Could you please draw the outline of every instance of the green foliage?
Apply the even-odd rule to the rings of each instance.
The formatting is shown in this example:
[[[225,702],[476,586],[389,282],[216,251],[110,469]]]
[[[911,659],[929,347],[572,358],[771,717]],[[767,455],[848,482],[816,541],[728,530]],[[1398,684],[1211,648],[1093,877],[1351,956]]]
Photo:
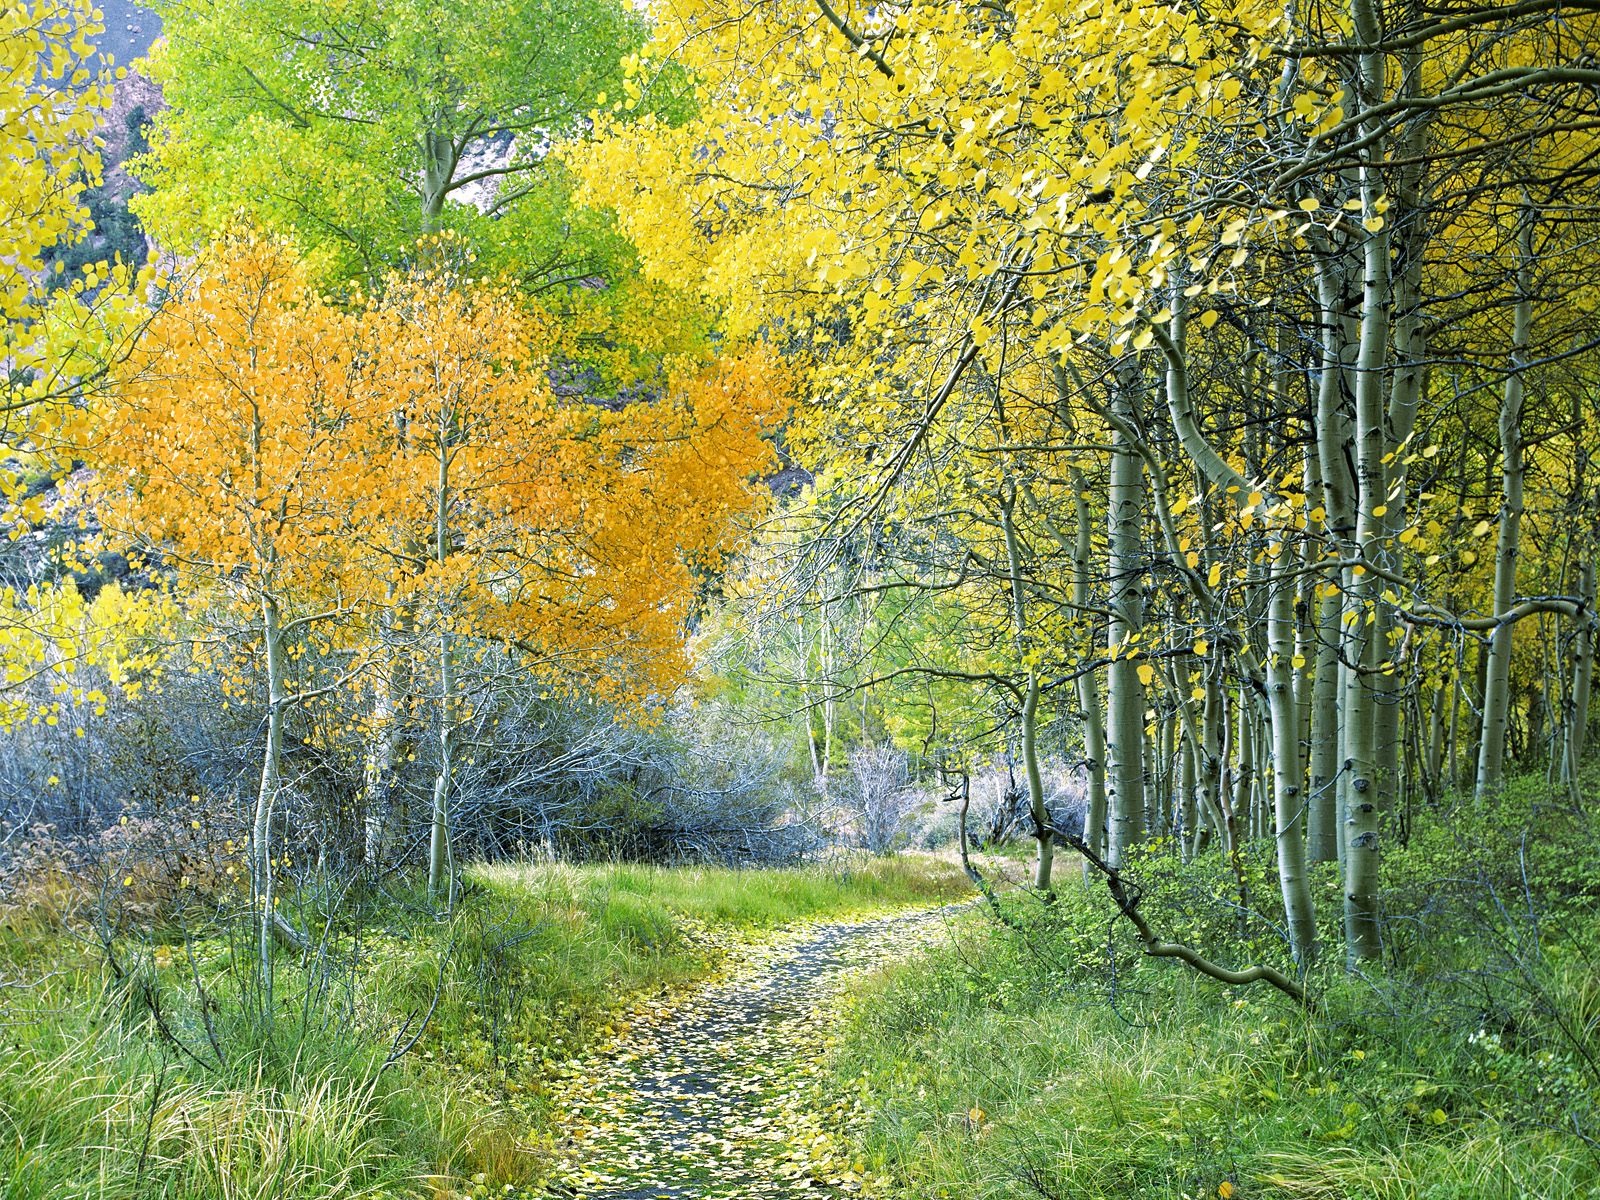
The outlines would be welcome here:
[[[543,142],[566,135],[607,90],[619,90],[619,60],[643,38],[639,16],[612,0],[500,1],[493,4],[354,3],[337,7],[283,0],[268,4],[214,0],[200,5],[157,4],[168,42],[151,64],[172,108],[161,117],[141,173],[158,191],[139,205],[165,244],[186,245],[229,229],[241,210],[266,227],[293,234],[338,277],[372,280],[405,261],[421,232],[453,228],[500,267],[512,269],[536,283],[580,276],[596,264],[584,258],[609,223],[580,213],[566,221],[569,184],[543,157]]]

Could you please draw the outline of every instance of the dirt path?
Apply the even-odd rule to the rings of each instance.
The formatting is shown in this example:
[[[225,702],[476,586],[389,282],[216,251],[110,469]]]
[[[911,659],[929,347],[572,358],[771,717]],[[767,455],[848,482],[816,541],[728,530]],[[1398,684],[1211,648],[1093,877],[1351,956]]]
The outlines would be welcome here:
[[[945,931],[948,909],[853,922],[821,925],[754,950],[727,979],[692,994],[673,1007],[644,1008],[619,1037],[569,1080],[562,1097],[563,1127],[571,1131],[554,1195],[601,1200],[761,1200],[849,1193],[861,1188],[861,1166],[841,1159],[806,1102],[806,1073],[821,1057],[830,1028],[829,1005],[855,972],[903,955]]]

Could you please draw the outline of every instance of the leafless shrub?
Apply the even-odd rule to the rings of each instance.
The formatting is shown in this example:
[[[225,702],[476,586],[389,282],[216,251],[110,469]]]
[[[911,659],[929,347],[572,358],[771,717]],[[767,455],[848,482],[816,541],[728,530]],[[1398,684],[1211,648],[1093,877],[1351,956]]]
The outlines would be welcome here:
[[[910,783],[908,756],[892,745],[864,745],[851,752],[850,769],[847,785],[855,832],[861,845],[875,854],[886,854],[903,847],[908,841],[913,817],[928,804],[928,798]]]

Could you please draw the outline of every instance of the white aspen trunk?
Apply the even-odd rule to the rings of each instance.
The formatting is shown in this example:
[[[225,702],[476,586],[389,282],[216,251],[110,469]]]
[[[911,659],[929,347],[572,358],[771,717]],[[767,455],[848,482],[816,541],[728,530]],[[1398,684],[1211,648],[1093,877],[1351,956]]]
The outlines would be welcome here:
[[[1100,857],[1104,858],[1107,835],[1106,756],[1104,718],[1096,673],[1085,670],[1077,679],[1077,691],[1082,715],[1085,767],[1088,774],[1084,842]],[[1070,478],[1074,489],[1076,526],[1073,547],[1073,602],[1077,612],[1085,614],[1089,611],[1091,573],[1093,553],[1093,531],[1085,481],[1081,468],[1072,467]],[[1085,882],[1095,879],[1094,870],[1086,859],[1082,866]]]
[[[444,894],[447,912],[453,908],[455,890],[453,865],[450,861],[450,805],[453,798],[453,737],[457,698],[453,647],[446,602],[439,608],[439,743],[440,761],[433,791],[428,867],[428,891],[435,899]],[[438,434],[438,469],[436,489],[435,536],[435,561],[442,569],[452,551],[449,513],[451,504],[452,417],[448,405],[442,406]],[[440,586],[446,585],[441,576]]]
[[[1193,857],[1188,849],[1193,843],[1198,815],[1197,793],[1198,783],[1195,754],[1193,744],[1185,738],[1180,745],[1179,773],[1180,803],[1179,813],[1182,825],[1180,832],[1180,841],[1186,852],[1185,857]]]
[[[1594,667],[1596,634],[1594,609],[1596,597],[1596,566],[1592,551],[1581,568],[1579,593],[1585,603],[1585,611],[1579,619],[1581,623],[1574,640],[1574,659],[1568,727],[1565,738],[1564,777],[1569,787],[1576,788],[1586,746]]]
[[[1144,728],[1144,695],[1135,660],[1129,656],[1133,636],[1142,630],[1143,616],[1140,577],[1144,567],[1142,556],[1143,479],[1142,460],[1124,431],[1133,426],[1133,381],[1125,372],[1113,388],[1113,413],[1121,428],[1113,428],[1109,508],[1111,615],[1108,625],[1108,647],[1113,657],[1108,670],[1107,770],[1109,819],[1106,860],[1114,869],[1123,866],[1126,852],[1143,838],[1144,794],[1143,762]]]
[[[368,732],[363,783],[363,863],[373,871],[380,870],[386,857],[394,822],[394,783],[399,756],[400,727],[397,698],[404,672],[405,648],[397,643],[403,620],[396,614],[394,590],[392,585],[387,591],[383,628],[388,642],[387,662],[375,673],[372,722]]]
[[[824,688],[822,754],[820,778],[824,797],[828,794],[835,740],[836,703],[832,669],[832,640],[831,609],[825,598],[821,606],[820,621],[819,662]]]
[[[811,693],[809,687],[801,687],[808,749],[815,783],[822,794],[826,794],[825,774],[819,745],[813,720]]]
[[[1329,588],[1317,602],[1319,633],[1312,688],[1309,785],[1310,820],[1307,852],[1313,862],[1333,862],[1339,859],[1339,806],[1341,751],[1341,724],[1338,710],[1341,672],[1338,657],[1342,605],[1339,593]]]
[[[1351,339],[1345,309],[1342,263],[1331,252],[1318,259],[1316,269],[1321,335],[1317,398],[1316,461],[1327,535],[1343,558],[1355,554],[1355,488],[1347,467],[1346,449],[1349,444],[1349,423],[1343,407],[1344,387],[1351,374],[1346,360]],[[1349,667],[1339,659],[1345,638],[1343,587],[1349,581],[1346,574],[1323,580],[1325,591],[1319,606],[1319,639],[1313,692],[1311,786],[1317,815],[1313,829],[1333,827],[1334,852],[1324,860],[1328,844],[1322,840],[1312,856],[1318,861],[1346,861],[1346,840],[1338,831],[1343,830],[1347,806],[1348,776],[1345,770],[1346,715],[1341,701],[1348,691]]]
[[[1185,857],[1191,859],[1200,853],[1217,832],[1224,829],[1224,819],[1216,795],[1220,780],[1220,749],[1215,732],[1220,701],[1218,689],[1208,682],[1198,724],[1190,706],[1179,704],[1176,709],[1181,729],[1180,779],[1183,793],[1180,799],[1184,820],[1183,833]],[[1181,693],[1182,683],[1188,679],[1187,660],[1180,658],[1173,661],[1169,674],[1174,694]]]
[[[1223,741],[1222,724],[1224,717],[1221,688],[1214,669],[1203,667],[1206,693],[1201,716],[1201,745],[1199,794],[1198,798],[1203,820],[1197,825],[1191,853],[1196,856],[1203,852],[1212,835],[1220,838],[1230,859],[1235,851],[1222,803],[1223,765]],[[1220,653],[1214,647],[1208,654]]]
[[[1513,329],[1509,369],[1504,386],[1499,422],[1501,446],[1501,496],[1493,588],[1493,612],[1498,616],[1510,610],[1515,597],[1523,510],[1524,454],[1522,431],[1524,384],[1522,376],[1530,339],[1532,312],[1532,213],[1524,212],[1518,232],[1517,298],[1513,312]],[[1483,715],[1475,791],[1480,800],[1498,792],[1502,785],[1510,701],[1509,686],[1514,624],[1504,620],[1491,634],[1483,694]]]
[[[1388,446],[1402,446],[1414,431],[1425,371],[1426,328],[1422,318],[1423,271],[1427,222],[1419,192],[1426,149],[1425,124],[1414,121],[1397,143],[1398,156],[1411,162],[1400,169],[1391,228],[1387,230],[1399,269],[1392,279],[1392,371],[1385,415]],[[1400,773],[1400,752],[1403,744],[1407,695],[1398,671],[1377,674],[1372,680],[1377,726],[1376,759],[1382,817],[1390,816]],[[1379,564],[1394,575],[1403,567],[1396,539],[1407,523],[1407,456],[1394,455],[1386,477],[1386,511],[1382,516]],[[1396,627],[1395,610],[1389,603],[1379,603],[1372,635],[1386,658]],[[1400,84],[1407,93],[1414,94],[1422,77],[1416,51],[1406,51]]]
[[[1232,807],[1236,821],[1242,824],[1248,839],[1260,834],[1257,816],[1252,802],[1255,766],[1252,708],[1249,698],[1241,689],[1238,697],[1235,742],[1237,754],[1233,782],[1233,796]]]
[[[1152,829],[1158,829],[1163,837],[1171,836],[1174,825],[1174,799],[1177,759],[1175,714],[1169,711],[1158,726],[1155,752],[1158,769],[1157,783],[1150,793],[1150,802],[1147,806],[1147,816]]]
[[[1037,753],[1037,708],[1039,697],[1039,684],[1036,671],[1030,669],[1022,715],[1022,751],[1037,844],[1034,888],[1048,894],[1052,885],[1053,849],[1053,832],[1045,801]]]
[[[420,149],[422,161],[420,197],[421,203],[421,232],[426,235],[438,232],[441,227],[443,211],[456,164],[456,150],[448,135],[429,130],[422,134]]]
[[[453,907],[455,889],[450,840],[450,806],[452,798],[456,677],[455,679],[453,637],[445,630],[439,634],[440,709],[439,747],[440,761],[433,789],[429,853],[428,888],[433,897],[445,896],[447,911]]]
[[[274,1007],[272,953],[275,924],[274,866],[271,843],[272,818],[281,786],[282,722],[288,699],[285,689],[286,662],[278,601],[266,593],[261,599],[262,629],[267,675],[267,728],[260,781],[252,821],[251,852],[252,883],[258,912],[258,961],[263,1023],[272,1024]]]
[[[374,683],[373,714],[364,769],[363,808],[363,861],[369,869],[380,870],[385,855],[386,832],[389,827],[394,764],[392,731],[395,721],[395,713],[388,681],[380,671]]]
[[[1305,835],[1307,816],[1299,749],[1299,723],[1293,688],[1294,671],[1291,662],[1295,650],[1293,581],[1287,577],[1273,580],[1267,623],[1267,687],[1273,751],[1273,808],[1279,880],[1295,963],[1305,968],[1315,961],[1318,953],[1314,907],[1305,868]],[[1294,563],[1286,547],[1279,543],[1279,562],[1284,570]]]
[[[1296,657],[1294,671],[1294,696],[1297,712],[1301,761],[1308,776],[1302,783],[1308,809],[1315,801],[1309,774],[1313,743],[1313,710],[1315,695],[1315,679],[1321,630],[1320,617],[1320,584],[1315,566],[1321,551],[1321,543],[1311,535],[1300,540],[1298,591],[1295,602],[1296,640]],[[1305,448],[1303,482],[1308,512],[1323,504],[1322,492],[1313,443]],[[1308,811],[1307,832],[1309,841],[1312,818]]]
[[[1353,970],[1381,954],[1379,895],[1380,825],[1388,782],[1380,775],[1375,680],[1383,649],[1373,629],[1383,597],[1376,574],[1358,566],[1351,571],[1345,616],[1344,661],[1351,665],[1345,694],[1347,797],[1345,819],[1345,928],[1347,965]],[[1385,418],[1383,391],[1391,302],[1389,237],[1385,223],[1386,196],[1380,166],[1383,155],[1382,128],[1364,120],[1361,129],[1371,141],[1359,174],[1363,221],[1367,227],[1362,235],[1363,287],[1355,387],[1357,490],[1355,545],[1357,556],[1373,564],[1379,561],[1387,495]],[[1357,104],[1364,112],[1380,103],[1385,89],[1385,57],[1374,49],[1358,55]],[[1376,47],[1381,37],[1381,26],[1371,0],[1351,0],[1355,39],[1364,46]]]
[[[1430,698],[1428,743],[1426,751],[1426,772],[1428,783],[1428,798],[1435,801],[1442,790],[1446,732],[1446,690],[1442,685],[1434,688]]]
[[[1023,762],[1037,847],[1034,887],[1046,893],[1051,889],[1053,857],[1053,831],[1046,805],[1037,753],[1037,711],[1040,689],[1036,667],[1029,661],[1025,592],[1020,548],[1015,529],[1014,512],[1016,500],[1016,489],[1007,481],[1000,499],[1000,512],[1010,578],[1014,642],[1020,660],[1026,665],[1027,679],[1021,717]]]
[[[1466,683],[1458,668],[1452,687],[1446,759],[1450,792],[1459,792],[1462,786],[1461,774],[1460,734],[1462,715],[1462,702],[1466,689]]]

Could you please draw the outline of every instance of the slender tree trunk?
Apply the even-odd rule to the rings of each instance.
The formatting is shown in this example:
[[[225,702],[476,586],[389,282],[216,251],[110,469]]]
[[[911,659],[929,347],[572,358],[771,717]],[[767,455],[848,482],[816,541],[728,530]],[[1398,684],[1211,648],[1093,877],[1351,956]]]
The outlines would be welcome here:
[[[1496,615],[1507,613],[1515,599],[1517,567],[1520,556],[1524,474],[1522,427],[1524,388],[1522,374],[1529,346],[1532,312],[1532,214],[1524,211],[1518,233],[1517,298],[1513,312],[1513,329],[1509,371],[1505,381],[1499,424],[1501,447],[1501,496],[1493,588],[1493,610]],[[1509,686],[1514,624],[1505,620],[1491,634],[1483,694],[1483,717],[1475,791],[1480,800],[1497,792],[1502,785],[1510,698]]]
[[[1342,605],[1337,590],[1329,589],[1318,600],[1318,638],[1312,694],[1309,785],[1310,819],[1308,853],[1312,862],[1333,862],[1339,859],[1339,806],[1341,751],[1341,728],[1339,705],[1341,671],[1338,659]]]
[[[1011,592],[1014,642],[1020,661],[1027,665],[1027,678],[1021,716],[1023,761],[1037,848],[1034,886],[1042,892],[1050,891],[1053,859],[1053,830],[1045,799],[1037,753],[1037,711],[1040,689],[1036,668],[1029,662],[1027,618],[1021,549],[1016,533],[1014,515],[1017,492],[1008,479],[1000,498],[1001,524],[1006,547]]]
[[[1179,832],[1181,845],[1186,849],[1193,844],[1198,817],[1196,756],[1192,742],[1186,738],[1181,741],[1179,765],[1180,812],[1181,828]],[[1193,857],[1191,852],[1185,857]]]
[[[1084,840],[1097,855],[1104,857],[1106,851],[1107,819],[1105,726],[1097,675],[1092,671],[1084,671],[1078,676],[1077,689],[1082,718],[1085,764],[1088,775]],[[1093,557],[1093,529],[1087,495],[1087,483],[1080,468],[1072,467],[1070,476],[1074,490],[1076,523],[1073,546],[1073,602],[1078,614],[1089,613],[1091,576]],[[1096,878],[1092,865],[1087,860],[1081,865],[1086,883]]]
[[[1300,542],[1297,568],[1300,572],[1295,602],[1296,650],[1294,662],[1294,696],[1297,713],[1301,762],[1309,777],[1302,782],[1308,807],[1316,802],[1310,786],[1309,772],[1313,746],[1313,716],[1316,670],[1320,633],[1320,583],[1316,566],[1324,546],[1316,537],[1306,536]],[[1322,505],[1320,475],[1316,469],[1314,443],[1305,448],[1303,478],[1308,512]],[[1312,821],[1308,812],[1308,840]]]
[[[1144,727],[1144,691],[1138,675],[1138,663],[1129,653],[1138,646],[1131,639],[1142,630],[1143,608],[1140,580],[1145,565],[1142,556],[1143,479],[1141,458],[1124,431],[1134,424],[1134,382],[1126,372],[1113,383],[1113,413],[1122,428],[1113,428],[1109,507],[1111,618],[1108,624],[1108,647],[1113,658],[1108,669],[1108,712],[1107,735],[1109,827],[1106,860],[1114,869],[1123,866],[1126,852],[1143,838],[1144,792],[1143,761]]]
[[[454,734],[457,704],[453,638],[449,628],[448,603],[441,603],[438,615],[440,621],[438,662],[440,689],[439,716],[439,764],[432,797],[432,815],[429,850],[428,891],[434,898],[444,895],[447,911],[453,908],[455,890],[453,865],[450,861],[450,805],[452,801]],[[435,561],[443,569],[453,549],[450,524],[451,494],[452,422],[449,410],[444,408],[440,420],[436,494]],[[440,587],[448,586],[441,569]]]
[[[1356,554],[1355,484],[1347,467],[1351,428],[1344,406],[1346,384],[1355,374],[1347,358],[1353,341],[1346,297],[1347,275],[1344,256],[1330,251],[1317,259],[1316,272],[1320,314],[1321,342],[1317,392],[1317,464],[1323,503],[1326,535],[1344,558]],[[1345,588],[1349,581],[1347,572],[1325,580],[1319,618],[1320,631],[1314,697],[1312,786],[1316,797],[1327,810],[1320,820],[1331,819],[1336,830],[1345,830],[1349,784],[1347,761],[1348,722],[1342,699],[1349,693],[1350,665],[1340,657],[1346,649]],[[1341,831],[1334,836],[1336,858],[1343,876],[1347,860],[1347,839]]]
[[[1150,801],[1147,807],[1147,819],[1152,829],[1158,829],[1164,838],[1172,835],[1175,823],[1173,802],[1176,786],[1177,751],[1175,714],[1169,711],[1162,719],[1157,727],[1156,760],[1158,771],[1156,786],[1150,791]]]
[[[1586,745],[1594,668],[1596,635],[1594,610],[1596,598],[1596,565],[1592,550],[1581,568],[1579,589],[1586,606],[1574,642],[1574,660],[1568,728],[1565,740],[1565,779],[1570,788],[1577,788]]]
[[[252,880],[258,912],[258,962],[263,1022],[271,1025],[274,1010],[272,952],[275,924],[274,865],[271,842],[272,817],[281,785],[281,766],[283,743],[283,719],[288,700],[285,689],[286,661],[278,602],[268,594],[261,599],[262,627],[267,679],[267,725],[261,775],[252,823],[251,856]]]
[[[832,667],[833,660],[831,607],[825,598],[820,611],[820,634],[819,653],[824,687],[822,757],[821,778],[823,782],[823,795],[827,796],[835,745],[836,711],[835,688]]]
[[[805,723],[808,749],[813,772],[813,777],[819,791],[825,795],[825,775],[821,753],[814,723],[810,688],[802,687],[802,697],[805,708]]]
[[[441,228],[443,211],[456,163],[455,147],[448,135],[429,130],[423,134],[420,148],[422,160],[420,199],[421,197],[421,232],[425,235],[436,233]]]
[[[1030,669],[1028,678],[1022,715],[1022,745],[1024,764],[1037,845],[1034,887],[1042,892],[1049,892],[1052,885],[1053,847],[1054,838],[1052,825],[1046,805],[1037,753],[1037,710],[1040,689],[1036,671]]]
[[[363,785],[363,862],[373,871],[382,870],[395,822],[394,803],[396,775],[400,752],[401,724],[397,700],[404,695],[406,648],[400,644],[405,622],[404,615],[396,607],[393,587],[388,590],[383,626],[387,644],[384,663],[375,674],[371,729],[368,733]]]
[[[1197,825],[1191,853],[1196,856],[1204,851],[1210,837],[1217,836],[1222,840],[1226,854],[1231,858],[1235,850],[1223,807],[1222,795],[1223,773],[1223,739],[1222,724],[1224,720],[1221,685],[1217,678],[1214,666],[1204,664],[1205,694],[1201,716],[1201,741],[1199,803],[1204,819]],[[1221,652],[1213,647],[1207,654],[1215,655]]]
[[[450,842],[450,817],[454,772],[454,733],[456,689],[453,637],[446,629],[439,634],[440,708],[439,748],[440,760],[432,796],[432,814],[429,850],[428,889],[433,896],[445,895],[447,910],[454,906],[454,876]]]
[[[1453,793],[1459,793],[1462,789],[1460,738],[1462,717],[1462,703],[1466,686],[1461,670],[1460,655],[1458,654],[1457,671],[1453,677],[1449,722],[1448,726],[1446,759],[1448,770],[1449,789]]]
[[[1267,687],[1273,750],[1273,805],[1279,879],[1292,949],[1296,962],[1304,968],[1314,962],[1318,953],[1315,915],[1305,867],[1305,831],[1307,816],[1300,756],[1298,715],[1294,699],[1292,658],[1295,652],[1293,580],[1281,577],[1273,581],[1267,625]],[[1280,543],[1279,561],[1283,570],[1291,566],[1293,561],[1286,547]]]
[[[1383,598],[1376,574],[1359,566],[1352,568],[1345,621],[1345,661],[1351,665],[1346,693],[1346,761],[1349,789],[1345,819],[1345,924],[1347,964],[1353,969],[1381,954],[1379,895],[1380,825],[1388,783],[1380,773],[1375,681],[1383,650],[1373,630]],[[1385,214],[1387,201],[1381,163],[1383,152],[1381,125],[1365,119],[1360,128],[1373,142],[1359,173],[1362,214],[1363,289],[1355,389],[1357,492],[1355,541],[1358,557],[1375,565],[1380,560],[1387,492],[1385,418],[1383,388],[1391,302],[1390,243]],[[1385,95],[1386,58],[1373,49],[1358,55],[1357,104],[1362,111],[1373,109]],[[1356,39],[1365,46],[1378,46],[1382,31],[1372,0],[1352,0],[1352,17]]]
[[[1425,372],[1426,327],[1422,319],[1422,296],[1427,218],[1420,193],[1426,147],[1426,124],[1413,121],[1398,141],[1397,155],[1408,164],[1400,169],[1391,231],[1387,229],[1397,269],[1392,277],[1392,369],[1385,418],[1389,446],[1406,445],[1414,432]],[[1371,680],[1377,717],[1376,764],[1380,787],[1381,816],[1391,816],[1394,791],[1400,779],[1400,751],[1403,744],[1407,695],[1399,672],[1381,672]],[[1386,475],[1378,563],[1396,575],[1402,567],[1397,538],[1406,525],[1407,456],[1393,455]],[[1372,636],[1386,657],[1396,626],[1395,608],[1387,602],[1376,605]],[[1404,51],[1400,85],[1405,94],[1416,95],[1422,75],[1417,50]]]
[[[1252,801],[1255,776],[1254,725],[1249,697],[1241,689],[1238,697],[1236,730],[1237,764],[1234,774],[1232,807],[1236,819],[1242,822],[1247,839],[1259,834],[1259,825]]]
[[[1425,756],[1426,794],[1430,800],[1437,800],[1442,790],[1446,733],[1446,715],[1447,698],[1445,686],[1434,687],[1429,704],[1428,741]]]

